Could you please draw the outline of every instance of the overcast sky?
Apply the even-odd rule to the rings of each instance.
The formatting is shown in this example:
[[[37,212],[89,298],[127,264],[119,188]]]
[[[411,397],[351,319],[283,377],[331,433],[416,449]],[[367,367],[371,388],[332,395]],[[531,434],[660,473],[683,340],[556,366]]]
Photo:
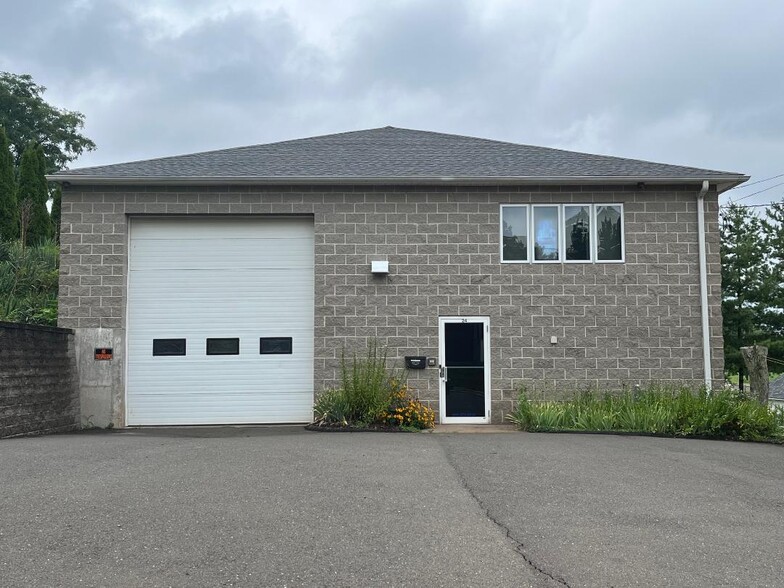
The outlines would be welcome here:
[[[755,181],[784,173],[784,3],[779,0],[650,0],[379,0],[34,0],[11,3],[0,37],[0,70],[28,74],[48,88],[45,97],[50,103],[86,114],[85,134],[96,142],[99,150],[82,156],[72,167],[105,164],[390,125],[746,173]],[[741,202],[762,203],[784,198],[784,184]],[[728,193],[736,198],[784,181],[784,178]]]

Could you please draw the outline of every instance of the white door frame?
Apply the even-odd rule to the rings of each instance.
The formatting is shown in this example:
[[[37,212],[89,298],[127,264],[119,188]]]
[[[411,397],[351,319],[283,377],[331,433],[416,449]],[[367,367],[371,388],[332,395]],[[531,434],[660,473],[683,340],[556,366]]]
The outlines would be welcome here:
[[[448,316],[439,318],[439,408],[440,424],[489,424],[491,415],[491,402],[490,385],[491,381],[490,356],[489,317],[469,316]],[[444,370],[445,360],[445,325],[449,323],[463,324],[468,323],[481,323],[484,327],[483,347],[485,396],[485,417],[446,417],[446,380],[448,376],[448,370]]]

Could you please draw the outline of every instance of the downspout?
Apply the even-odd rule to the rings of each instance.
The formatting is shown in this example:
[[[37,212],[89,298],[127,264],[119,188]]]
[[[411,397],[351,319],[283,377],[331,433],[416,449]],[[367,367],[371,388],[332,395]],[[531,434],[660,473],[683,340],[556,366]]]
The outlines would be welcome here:
[[[701,310],[704,380],[704,384],[709,393],[712,388],[712,372],[709,321],[709,314],[707,272],[707,261],[705,227],[704,197],[709,189],[709,181],[705,180],[697,196],[698,247],[699,257],[699,267]]]

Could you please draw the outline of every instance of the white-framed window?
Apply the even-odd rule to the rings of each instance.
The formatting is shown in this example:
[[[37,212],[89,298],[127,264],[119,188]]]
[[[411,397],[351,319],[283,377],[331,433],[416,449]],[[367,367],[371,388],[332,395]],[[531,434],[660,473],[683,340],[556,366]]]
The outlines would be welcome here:
[[[563,260],[561,241],[561,222],[560,205],[541,205],[537,204],[532,206],[532,214],[533,262],[556,263]]]
[[[593,221],[592,206],[588,204],[563,204],[563,243],[564,261],[571,263],[591,263],[593,259]]]
[[[594,204],[594,231],[595,237],[594,258],[597,263],[621,263],[625,261],[625,234],[623,204]]]
[[[625,259],[625,233],[623,204],[613,203],[587,204],[500,204],[500,254],[502,263],[623,263]]]
[[[530,249],[529,210],[528,205],[522,204],[501,205],[500,239],[501,257],[502,263],[515,263],[528,262]]]

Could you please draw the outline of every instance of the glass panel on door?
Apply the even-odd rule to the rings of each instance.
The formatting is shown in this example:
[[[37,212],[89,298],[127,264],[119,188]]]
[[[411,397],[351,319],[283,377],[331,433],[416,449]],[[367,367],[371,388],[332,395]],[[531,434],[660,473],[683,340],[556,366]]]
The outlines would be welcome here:
[[[445,362],[444,366],[446,417],[485,417],[485,378],[484,343],[484,324],[479,322],[464,323],[448,322],[444,325],[444,340]]]

